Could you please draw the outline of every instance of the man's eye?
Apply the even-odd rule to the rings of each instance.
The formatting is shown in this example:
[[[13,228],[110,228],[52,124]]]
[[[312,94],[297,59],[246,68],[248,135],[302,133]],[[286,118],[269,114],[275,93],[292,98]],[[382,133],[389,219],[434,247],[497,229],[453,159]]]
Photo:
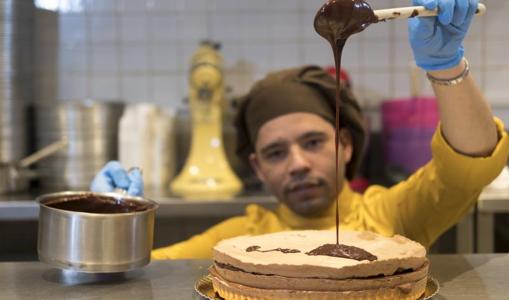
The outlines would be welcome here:
[[[266,154],[266,158],[270,160],[276,160],[281,158],[284,157],[285,153],[285,151],[281,150],[274,150],[272,151],[271,151]]]
[[[304,147],[307,149],[314,149],[318,147],[322,144],[322,140],[318,139],[313,139],[305,142]]]

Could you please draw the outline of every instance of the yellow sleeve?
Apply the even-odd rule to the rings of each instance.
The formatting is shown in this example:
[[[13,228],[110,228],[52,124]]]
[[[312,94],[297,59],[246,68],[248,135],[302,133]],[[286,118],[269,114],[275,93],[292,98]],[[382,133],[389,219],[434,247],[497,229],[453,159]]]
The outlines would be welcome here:
[[[360,211],[365,228],[388,235],[398,233],[417,241],[428,247],[445,231],[459,221],[469,210],[476,201],[483,188],[498,176],[507,161],[509,149],[509,142],[502,121],[494,119],[499,133],[499,141],[491,155],[487,157],[471,157],[457,153],[448,145],[441,133],[440,126],[432,140],[432,149],[433,159],[408,179],[388,189],[376,186],[367,190],[363,198]]]
[[[212,258],[212,249],[215,244],[223,239],[229,238],[241,235],[247,234],[247,218],[244,216],[239,216],[228,219],[212,227],[201,234],[196,235],[185,241],[166,247],[153,250],[151,254],[152,259],[208,259]]]

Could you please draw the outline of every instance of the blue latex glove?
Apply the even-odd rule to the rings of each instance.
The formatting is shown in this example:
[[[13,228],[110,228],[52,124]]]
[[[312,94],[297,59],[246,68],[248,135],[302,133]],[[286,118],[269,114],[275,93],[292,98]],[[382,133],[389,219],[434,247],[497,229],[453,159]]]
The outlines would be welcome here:
[[[102,168],[92,181],[89,189],[94,192],[112,192],[118,188],[126,190],[129,195],[136,196],[142,196],[144,188],[142,175],[140,170],[136,168],[128,172],[126,171],[118,161],[110,161]]]
[[[459,64],[464,54],[464,49],[462,44],[478,5],[478,0],[413,0],[414,5],[424,6],[428,9],[435,9],[438,5],[439,15],[436,17],[426,17],[412,18],[408,20],[409,37],[416,63],[420,67],[428,71],[449,69]]]

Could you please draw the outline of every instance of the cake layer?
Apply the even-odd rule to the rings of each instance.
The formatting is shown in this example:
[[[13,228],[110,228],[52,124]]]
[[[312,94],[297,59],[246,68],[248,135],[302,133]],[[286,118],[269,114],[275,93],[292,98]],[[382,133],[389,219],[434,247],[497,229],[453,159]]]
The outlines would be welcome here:
[[[229,282],[260,289],[274,289],[297,290],[307,291],[311,290],[318,291],[357,291],[369,289],[373,289],[393,287],[403,287],[408,284],[412,284],[428,276],[429,263],[425,263],[422,267],[415,271],[407,272],[390,276],[382,276],[373,278],[355,279],[330,279],[285,277],[277,275],[264,275],[249,273],[239,270],[233,270],[215,265],[209,269],[210,274]]]
[[[340,243],[345,245],[358,247],[378,257],[374,261],[350,259],[319,255],[314,256],[306,254],[320,246],[334,242],[336,238],[334,231],[325,231],[307,230],[281,232],[256,236],[243,236],[221,241],[214,247],[213,256],[216,262],[234,267],[249,273],[272,275],[295,278],[327,278],[332,279],[363,278],[384,275],[391,275],[402,270],[416,270],[422,267],[426,262],[426,250],[422,245],[401,236],[387,237],[368,232],[340,231]],[[250,249],[256,249],[256,251],[245,251]]]
[[[413,283],[408,283],[402,286],[356,291],[302,291],[283,289],[262,289],[250,287],[235,283],[228,282],[217,276],[211,275],[214,290],[224,299],[229,300],[288,300],[336,300],[340,299],[345,300],[385,300],[389,299],[394,300],[414,300],[422,298],[426,288],[427,276]]]

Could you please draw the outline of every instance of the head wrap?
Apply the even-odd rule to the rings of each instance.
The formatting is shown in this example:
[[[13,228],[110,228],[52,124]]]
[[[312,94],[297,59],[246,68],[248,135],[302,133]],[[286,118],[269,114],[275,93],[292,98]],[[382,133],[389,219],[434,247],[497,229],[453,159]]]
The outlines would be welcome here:
[[[268,74],[265,78],[255,83],[247,95],[240,99],[240,106],[235,119],[235,126],[237,130],[237,153],[243,160],[248,161],[249,155],[254,152],[254,148],[259,130],[265,123],[279,116],[291,113],[302,112],[315,113],[335,125],[335,111],[336,103],[335,99],[336,85],[334,78],[321,68],[317,66],[303,66],[303,67],[284,70]],[[348,129],[352,136],[353,144],[353,155],[346,168],[346,177],[351,180],[354,176],[359,164],[365,138],[365,133],[361,109],[351,91],[342,84],[342,88],[340,92],[341,101],[340,112],[340,127]]]

